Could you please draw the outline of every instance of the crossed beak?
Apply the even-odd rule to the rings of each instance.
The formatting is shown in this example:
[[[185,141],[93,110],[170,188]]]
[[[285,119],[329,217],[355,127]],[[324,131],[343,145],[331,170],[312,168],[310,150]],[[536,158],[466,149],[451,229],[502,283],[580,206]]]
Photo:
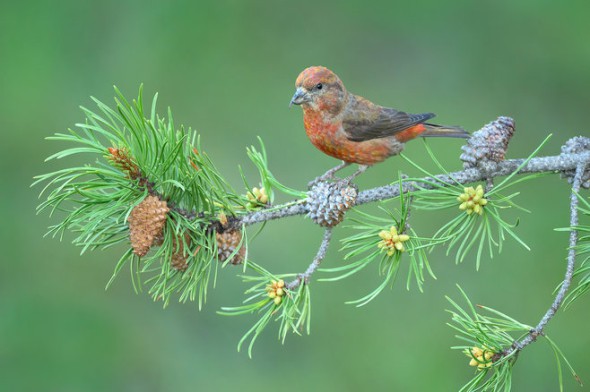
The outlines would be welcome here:
[[[302,87],[298,87],[295,92],[290,102],[289,106],[294,105],[292,104],[299,105],[308,102],[311,100],[309,95],[306,90],[305,91]]]

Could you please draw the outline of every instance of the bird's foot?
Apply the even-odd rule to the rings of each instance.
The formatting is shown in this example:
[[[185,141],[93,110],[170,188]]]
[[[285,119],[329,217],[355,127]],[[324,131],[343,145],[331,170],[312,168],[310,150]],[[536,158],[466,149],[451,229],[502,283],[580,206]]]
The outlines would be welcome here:
[[[346,162],[342,162],[341,164],[329,170],[325,173],[322,175],[315,178],[315,179],[308,183],[308,188],[310,188],[317,184],[321,182],[325,182],[333,179],[336,172],[350,165],[350,163]]]
[[[334,173],[331,173],[331,175],[327,175],[325,174],[317,177],[313,180],[308,183],[308,188],[311,188],[321,182],[325,182],[334,178]]]
[[[356,172],[355,172],[351,175],[341,180],[340,181],[350,184],[355,178],[366,171],[369,167],[368,165],[359,165],[359,167]]]

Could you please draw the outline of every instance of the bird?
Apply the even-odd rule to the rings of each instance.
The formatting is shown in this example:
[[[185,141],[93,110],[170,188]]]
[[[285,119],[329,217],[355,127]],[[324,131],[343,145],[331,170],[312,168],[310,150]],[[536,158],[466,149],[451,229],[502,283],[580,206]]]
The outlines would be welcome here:
[[[310,185],[333,178],[336,172],[354,163],[359,165],[358,170],[345,179],[349,182],[369,167],[401,153],[406,142],[419,137],[436,137],[469,138],[470,134],[458,126],[444,126],[425,122],[436,116],[434,113],[411,114],[395,109],[378,105],[365,98],[348,92],[340,78],[331,70],[322,66],[312,66],[305,69],[298,75],[295,85],[296,89],[289,106],[296,105],[301,106],[303,113],[304,127],[307,135],[313,145],[325,154],[341,160],[341,164],[331,169],[311,182]]]

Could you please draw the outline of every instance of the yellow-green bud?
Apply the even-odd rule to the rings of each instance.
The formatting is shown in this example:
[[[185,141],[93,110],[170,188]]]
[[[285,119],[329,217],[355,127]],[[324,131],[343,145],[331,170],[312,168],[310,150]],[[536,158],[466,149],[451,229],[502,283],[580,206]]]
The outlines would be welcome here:
[[[383,230],[379,232],[379,236],[382,240],[376,245],[380,249],[386,249],[386,255],[391,256],[397,251],[402,252],[405,250],[404,247],[403,242],[407,241],[411,238],[406,234],[398,234],[398,230],[395,226],[391,226],[389,230]]]
[[[251,204],[255,205],[259,203],[264,204],[268,202],[269,198],[264,187],[260,188],[255,187],[250,191],[246,195]]]
[[[220,224],[224,227],[227,225],[228,221],[226,214],[224,212],[220,212],[218,215],[218,219]]]
[[[477,196],[482,197],[483,197],[484,193],[484,190],[481,184],[479,185],[478,185],[475,191]]]
[[[484,194],[484,188],[480,185],[478,185],[477,188],[469,187],[464,187],[464,193],[460,194],[457,199],[460,202],[459,209],[466,212],[469,216],[474,212],[480,215],[483,213],[483,208],[487,203],[487,199],[483,198]]]
[[[408,241],[410,237],[408,236],[410,235],[404,234],[400,234],[399,237],[399,241],[403,242]]]

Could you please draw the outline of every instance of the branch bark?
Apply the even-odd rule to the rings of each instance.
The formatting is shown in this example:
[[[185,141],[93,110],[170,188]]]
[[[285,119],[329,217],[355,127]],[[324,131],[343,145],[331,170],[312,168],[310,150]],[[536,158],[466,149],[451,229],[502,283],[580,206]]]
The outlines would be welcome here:
[[[574,229],[578,224],[578,195],[585,170],[587,166],[587,162],[582,162],[577,165],[572,186],[572,191],[570,197],[570,227],[572,227],[569,238],[569,246],[566,271],[564,279],[558,292],[552,304],[538,324],[522,339],[516,342],[508,349],[503,354],[507,356],[512,354],[516,351],[520,351],[533,342],[544,333],[545,328],[549,322],[555,315],[561,306],[571,285],[574,272],[576,255],[575,247],[578,239],[578,232]]]
[[[404,182],[403,187],[403,193],[415,191],[419,189],[430,189],[434,187],[427,182],[434,182],[444,187],[446,183],[456,183],[465,184],[511,174],[523,163],[526,159],[512,159],[499,162],[494,170],[490,171],[475,168],[428,177],[411,182]],[[576,169],[581,163],[590,162],[590,150],[581,153],[550,156],[532,158],[525,166],[520,169],[519,174],[533,173],[562,172]],[[250,225],[276,219],[300,215],[305,215],[310,211],[306,203],[289,203],[284,205],[280,205],[268,210],[257,211],[244,215],[240,219],[243,224]],[[392,198],[400,195],[399,185],[388,185],[370,189],[360,192],[354,205],[359,205]]]
[[[326,255],[328,247],[330,243],[332,235],[332,227],[329,227],[325,230],[322,242],[314,259],[307,269],[304,273],[300,274],[292,281],[287,284],[287,288],[290,290],[293,290],[300,286],[303,283],[307,284],[311,276],[319,267]]]

